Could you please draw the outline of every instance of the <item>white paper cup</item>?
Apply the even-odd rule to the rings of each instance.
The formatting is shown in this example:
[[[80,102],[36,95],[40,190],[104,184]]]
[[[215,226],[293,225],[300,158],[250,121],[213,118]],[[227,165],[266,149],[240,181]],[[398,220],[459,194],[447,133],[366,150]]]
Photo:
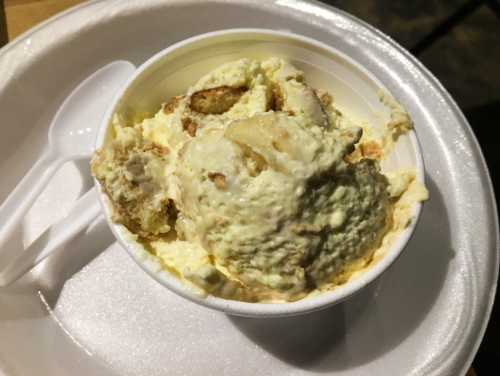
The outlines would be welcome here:
[[[379,101],[379,90],[387,91],[378,79],[353,60],[333,47],[305,37],[287,32],[259,29],[233,29],[207,33],[184,40],[161,51],[142,64],[114,100],[104,118],[95,147],[100,148],[105,144],[113,115],[117,113],[133,118],[142,114],[153,114],[159,110],[161,104],[173,96],[181,94],[201,76],[224,63],[246,57],[260,59],[273,56],[284,57],[304,72],[308,83],[313,87],[325,89],[332,93],[337,106],[355,122],[367,122],[376,127],[385,126],[390,110]],[[128,232],[120,225],[113,223],[110,218],[111,207],[97,180],[96,185],[112,231],[120,243],[137,263],[153,278],[175,293],[199,304],[230,314],[252,317],[273,317],[297,315],[315,311],[338,303],[357,292],[380,276],[396,259],[404,249],[414,230],[422,207],[421,202],[414,205],[412,223],[402,232],[383,256],[358,275],[334,289],[293,302],[281,303],[248,303],[211,296],[202,296],[169,272],[161,268],[160,263],[145,255],[145,251],[128,237]],[[416,169],[418,181],[424,182],[424,169],[420,150],[415,132],[411,131],[400,138],[392,154],[383,164],[384,171],[412,168]]]

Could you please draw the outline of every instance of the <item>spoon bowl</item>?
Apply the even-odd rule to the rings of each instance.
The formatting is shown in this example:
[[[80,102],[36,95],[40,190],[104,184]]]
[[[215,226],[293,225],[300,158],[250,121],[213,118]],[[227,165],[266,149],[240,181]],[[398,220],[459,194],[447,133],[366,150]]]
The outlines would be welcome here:
[[[57,152],[58,156],[66,160],[70,159],[89,158],[92,152],[101,120],[114,94],[136,68],[128,61],[115,61],[100,69],[81,83],[66,99],[52,122],[49,132],[49,144],[52,149]]]

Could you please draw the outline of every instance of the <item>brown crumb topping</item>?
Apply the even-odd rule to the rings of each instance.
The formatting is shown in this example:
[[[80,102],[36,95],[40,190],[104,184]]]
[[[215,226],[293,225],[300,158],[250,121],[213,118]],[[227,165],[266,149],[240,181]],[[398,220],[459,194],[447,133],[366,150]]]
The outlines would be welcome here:
[[[171,98],[170,101],[163,105],[163,111],[165,114],[169,114],[173,112],[174,112],[175,108],[179,105],[180,101],[185,97],[183,96],[175,96]]]
[[[214,88],[208,89],[198,91],[192,94],[190,100],[190,109],[196,112],[204,114],[221,114],[227,112],[241,97],[248,89],[245,87],[239,87],[222,86]]]
[[[275,85],[272,89],[270,101],[268,110],[279,111],[283,110],[284,104],[284,99],[280,87]]]
[[[345,162],[350,163],[355,163],[361,160],[362,158],[362,154],[360,148],[358,147],[359,148],[355,148],[351,153],[344,156],[343,159]]]
[[[144,151],[150,151],[154,153],[156,155],[160,157],[164,157],[165,156],[169,153],[169,149],[165,146],[160,145],[156,143],[148,142],[143,146]]]
[[[208,177],[215,185],[218,189],[226,189],[227,187],[226,178],[224,174],[216,172],[210,172],[209,174],[208,172]]]
[[[198,128],[198,124],[192,119],[188,117],[182,119],[182,127],[184,131],[188,133],[191,137],[195,137],[196,136],[196,132]]]
[[[382,149],[380,145],[377,142],[373,141],[366,141],[368,142],[361,143],[360,146],[361,153],[365,158],[374,159],[380,159],[382,156]]]
[[[315,94],[321,102],[322,104],[325,108],[330,106],[333,102],[333,98],[332,97],[327,91],[319,89],[315,90],[314,91]]]

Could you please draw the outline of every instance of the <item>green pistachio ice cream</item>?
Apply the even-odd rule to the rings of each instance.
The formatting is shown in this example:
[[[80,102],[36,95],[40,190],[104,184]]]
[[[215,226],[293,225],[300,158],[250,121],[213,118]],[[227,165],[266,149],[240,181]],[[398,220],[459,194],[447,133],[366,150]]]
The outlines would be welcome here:
[[[384,238],[407,225],[409,208],[416,202],[426,198],[425,187],[416,187],[414,173],[410,171],[386,176],[379,171],[378,161],[384,153],[383,145],[372,140],[360,141],[363,129],[353,125],[334,107],[329,93],[314,90],[306,84],[303,73],[281,59],[272,58],[262,61],[244,59],[226,64],[203,77],[182,96],[175,97],[154,116],[131,125],[118,116],[114,118],[112,140],[94,155],[92,170],[109,199],[114,221],[126,227],[131,234],[165,269],[202,293],[246,301],[290,301],[300,299],[314,291],[330,289],[348,280],[350,276],[370,263],[376,250],[384,245]],[[400,110],[405,122],[411,124],[405,112]]]

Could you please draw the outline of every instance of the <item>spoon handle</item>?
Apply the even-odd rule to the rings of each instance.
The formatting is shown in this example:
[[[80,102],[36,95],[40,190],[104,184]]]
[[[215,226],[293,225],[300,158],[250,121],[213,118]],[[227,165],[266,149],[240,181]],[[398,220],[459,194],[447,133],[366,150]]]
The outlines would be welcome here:
[[[4,287],[15,281],[30,270],[48,256],[59,250],[65,249],[62,246],[68,242],[85,228],[92,223],[93,220],[98,217],[101,212],[101,208],[95,188],[92,188],[80,198],[78,200],[66,216],[47,230],[14,260],[4,270],[0,271],[0,287]]]
[[[6,261],[4,259],[7,252],[4,246],[14,233],[20,234],[22,229],[21,222],[24,217],[36,199],[46,186],[51,178],[57,170],[65,161],[49,150],[42,155],[7,198],[0,207],[0,265]]]

